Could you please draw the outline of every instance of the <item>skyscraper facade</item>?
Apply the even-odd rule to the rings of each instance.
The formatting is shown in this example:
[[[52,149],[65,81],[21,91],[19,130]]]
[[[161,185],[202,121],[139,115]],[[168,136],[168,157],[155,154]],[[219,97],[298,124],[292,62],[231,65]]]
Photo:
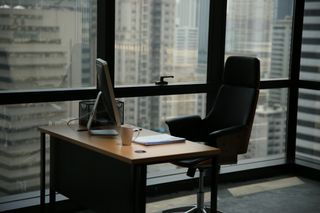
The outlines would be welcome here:
[[[274,13],[274,0],[240,0],[242,1],[232,0],[228,2],[227,8],[226,43],[225,49],[226,51],[226,55],[239,55],[254,56],[260,58],[261,76],[264,79],[270,69],[272,28]]]
[[[319,165],[320,160],[319,131],[320,115],[319,111],[320,101],[320,94],[318,90],[303,89],[299,89],[298,116],[296,150],[297,159],[301,159],[305,162],[314,163],[313,166]],[[305,4],[303,29],[302,44],[300,75],[300,80],[307,80],[319,82],[320,80],[320,62],[319,58],[320,52],[320,0],[306,0]]]
[[[202,17],[202,19],[207,19],[207,21],[199,22],[200,13],[207,10],[208,15],[209,8],[202,5],[204,1],[192,0],[150,0],[146,1],[140,0],[117,0],[116,5],[115,54],[115,86],[128,85],[153,84],[158,81],[160,76],[169,75],[175,77],[172,79],[167,79],[170,83],[177,82],[204,82],[206,79],[205,71],[199,72],[200,68],[198,61],[199,47],[200,43],[203,52],[202,69],[206,69],[206,55],[207,40],[203,39],[208,35],[199,35],[199,29],[206,33],[205,28],[208,26],[208,16]],[[162,132],[166,131],[167,127],[165,123],[165,119],[183,115],[197,114],[204,115],[205,111],[205,95],[201,94],[189,94],[187,95],[177,95],[148,97],[128,98],[124,98],[125,112],[125,122],[147,128]],[[169,175],[169,170],[176,172],[176,167],[167,164],[148,167],[148,175],[153,177],[161,173],[165,172]]]
[[[203,82],[205,74],[197,73],[198,67],[199,23],[199,6],[201,1],[195,0],[183,0],[179,1],[165,0],[153,0],[149,1],[133,0],[126,0],[122,1],[116,1],[116,31],[115,35],[116,39],[115,79],[116,85],[152,84],[164,75],[170,75],[174,76],[173,82]],[[186,96],[176,96],[146,97],[134,98],[125,100],[126,122],[152,129],[162,131],[166,129],[163,119],[175,116],[196,113],[201,109],[203,111],[202,103],[199,109],[198,101],[203,99],[198,97],[198,95],[190,95]]]
[[[1,89],[9,90],[41,88],[42,87],[47,88],[66,87],[70,82],[68,74],[70,66],[68,58],[71,53],[61,35],[61,30],[66,30],[55,21],[53,21],[55,17],[63,18],[70,21],[74,21],[71,13],[64,12],[48,11],[29,9],[16,9],[12,8],[1,10],[1,15],[0,26],[2,30],[1,35],[1,40],[3,41],[0,45],[2,67],[1,74],[3,77],[0,82]],[[1,156],[3,160],[1,162],[1,193],[6,194],[16,193],[18,191],[28,191],[34,189],[39,186],[38,173],[39,175],[39,134],[37,131],[37,126],[48,124],[47,120],[43,118],[44,114],[49,119],[58,120],[67,117],[66,103],[45,104],[29,104],[1,106]],[[74,81],[81,80],[74,77]],[[76,29],[68,29],[73,31]]]
[[[24,90],[78,87],[92,83],[92,65],[91,61],[94,56],[90,51],[95,52],[95,30],[91,30],[89,26],[95,17],[83,18],[81,7],[87,7],[85,11],[95,10],[96,6],[85,1],[78,1],[76,5],[71,1],[60,1],[60,3],[51,1],[10,1],[10,4],[0,5],[0,90]],[[55,102],[51,103],[36,103],[0,106],[0,187],[0,197],[7,195],[28,192],[39,189],[39,172],[40,150],[38,126],[63,122],[71,116],[77,114],[77,108],[70,102]]]

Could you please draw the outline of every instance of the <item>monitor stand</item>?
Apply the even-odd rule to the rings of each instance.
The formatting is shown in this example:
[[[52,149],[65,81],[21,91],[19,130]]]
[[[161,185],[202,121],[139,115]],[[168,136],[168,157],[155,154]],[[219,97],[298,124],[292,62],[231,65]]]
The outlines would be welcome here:
[[[93,120],[96,113],[97,107],[101,97],[102,92],[100,91],[98,94],[96,99],[91,113],[87,124],[87,128],[90,135],[108,136],[115,136],[119,134],[119,133],[116,128],[116,126],[109,126],[105,128],[97,129],[93,129],[91,125],[92,125]]]

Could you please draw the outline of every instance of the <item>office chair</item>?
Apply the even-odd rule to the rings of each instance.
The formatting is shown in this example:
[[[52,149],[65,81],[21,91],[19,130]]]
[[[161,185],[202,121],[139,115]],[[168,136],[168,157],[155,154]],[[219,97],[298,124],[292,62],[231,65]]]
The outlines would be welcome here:
[[[225,164],[232,164],[237,163],[237,155],[246,153],[247,151],[249,140],[254,118],[259,93],[260,71],[260,63],[258,59],[249,57],[232,56],[227,59],[225,64],[225,68],[221,85],[212,108],[208,114],[204,119],[197,115],[174,118],[166,121],[171,135],[182,137],[192,141],[203,142],[207,145],[217,147],[221,149],[221,153],[218,157],[219,166]],[[197,202],[196,206],[182,207],[163,211],[163,213],[176,212],[207,212],[211,208],[204,205],[204,182],[205,170],[211,166],[210,159],[200,158],[178,161],[173,163],[179,166],[188,168],[187,176],[193,177],[197,168],[199,171],[199,187],[197,195]]]

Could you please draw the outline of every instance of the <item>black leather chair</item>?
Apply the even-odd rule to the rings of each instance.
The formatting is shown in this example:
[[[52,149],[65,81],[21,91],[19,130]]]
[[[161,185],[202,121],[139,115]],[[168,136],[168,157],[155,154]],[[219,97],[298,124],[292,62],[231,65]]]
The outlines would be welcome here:
[[[203,119],[196,115],[176,118],[166,121],[171,135],[182,137],[192,141],[203,142],[208,145],[220,148],[221,152],[218,158],[219,165],[226,164],[232,164],[237,163],[237,155],[247,153],[248,145],[256,108],[259,93],[260,71],[260,63],[258,59],[249,57],[232,56],[227,59],[224,72],[221,86],[219,90],[212,108],[206,117]],[[208,159],[202,158],[186,160],[174,162],[174,164],[188,168],[187,175],[193,177],[197,168],[199,171],[199,188],[197,196],[197,206],[181,207],[174,209],[162,211],[167,213],[172,212],[206,212],[211,208],[204,206],[204,193],[203,186],[205,169],[211,165]]]

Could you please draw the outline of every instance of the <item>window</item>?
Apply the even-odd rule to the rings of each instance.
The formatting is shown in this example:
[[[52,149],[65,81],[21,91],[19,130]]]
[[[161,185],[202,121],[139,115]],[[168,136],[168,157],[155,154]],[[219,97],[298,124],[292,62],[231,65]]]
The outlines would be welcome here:
[[[96,0],[30,1],[0,1],[0,90],[0,95],[27,90],[39,90],[40,96],[31,94],[23,101],[15,99],[15,105],[0,105],[0,159],[0,205],[7,202],[13,197],[18,199],[38,196],[39,136],[36,130],[36,126],[54,123],[65,123],[69,117],[78,117],[77,103],[71,100],[90,99],[96,95],[92,89],[84,88],[77,93],[77,87],[95,86],[94,61],[97,55],[108,60],[115,81],[116,93],[125,103],[125,122],[162,132],[167,131],[164,119],[184,115],[197,114],[204,117],[206,109],[206,99],[214,99],[209,89],[214,84],[222,69],[218,69],[220,57],[209,58],[222,52],[219,42],[224,39],[224,30],[220,30],[213,20],[224,21],[223,13],[209,15],[209,10],[213,11],[224,7],[224,1],[208,0],[118,0],[112,1]],[[221,172],[255,168],[251,163],[262,162],[264,166],[275,159],[281,164],[285,163],[287,118],[287,103],[288,89],[280,82],[289,82],[289,79],[272,84],[278,78],[288,78],[289,74],[293,0],[227,0],[225,58],[230,55],[243,55],[259,57],[261,64],[261,77],[265,81],[261,90],[248,152],[239,157],[239,165],[223,167]],[[297,137],[297,163],[305,165],[306,161],[318,164],[319,152],[317,133],[319,125],[317,119],[318,91],[309,89],[300,89],[299,98]],[[300,80],[318,80],[319,67],[317,63],[319,38],[318,33],[319,28],[317,19],[319,0],[306,0]],[[185,178],[185,172],[170,164],[160,164],[148,167],[148,184],[171,181],[180,174]],[[160,75],[174,75],[175,79],[168,79],[170,86],[163,88],[145,86],[158,80]],[[46,104],[42,99],[48,100],[45,94],[51,94],[54,88],[59,88],[71,95],[62,98],[56,94]],[[115,20],[114,39],[110,34],[109,24],[113,25]],[[207,49],[210,30],[210,50]]]
[[[168,132],[166,123],[165,125],[165,120],[173,117],[189,115],[199,115],[204,117],[206,113],[206,94],[188,94],[186,95],[158,96],[154,97],[149,97],[127,98],[121,99],[124,103],[125,108],[124,111],[124,116],[126,123],[161,132]],[[163,164],[148,165],[147,174],[147,178],[148,184],[154,184],[184,179],[187,178],[185,174],[186,169],[178,167],[168,163]]]
[[[141,127],[154,130],[160,132],[167,132],[168,130],[164,120],[179,116],[192,115],[199,115],[204,117],[206,113],[206,95],[202,94],[186,94],[184,95],[177,95],[163,96],[147,97],[125,98],[120,99],[124,102],[124,116],[126,123],[132,124]]]
[[[299,164],[311,166],[319,169],[320,159],[320,149],[319,145],[320,139],[319,135],[320,123],[320,92],[316,90],[300,89],[299,91],[298,114],[296,142],[296,155],[297,163]]]
[[[38,1],[0,1],[0,84],[1,94],[32,90],[36,92],[59,88],[67,89],[91,86],[95,85],[94,69],[97,49],[96,45],[97,29],[97,0],[57,1],[46,0]],[[58,123],[65,123],[69,118],[78,116],[78,102],[62,102],[34,103],[45,97],[40,95],[35,98],[31,95],[23,101],[17,99],[18,104],[8,105],[0,105],[0,156],[1,160],[0,167],[0,209],[4,210],[2,204],[17,199],[25,199],[38,196],[39,192],[39,184],[40,135],[37,130],[37,126]],[[24,103],[19,105],[19,100]],[[70,100],[74,98],[67,96]],[[49,97],[53,100],[57,98]]]
[[[261,80],[268,80],[272,83],[273,80],[281,78],[289,79],[289,70],[291,49],[292,29],[292,18],[293,0],[283,0],[279,1],[273,0],[229,0],[227,4],[226,37],[225,54],[225,58],[231,55],[239,55],[257,57],[260,61]],[[286,149],[287,115],[287,107],[288,89],[284,88],[274,89],[265,88],[260,90],[260,95],[248,150],[246,154],[240,156],[239,159],[240,166],[249,162],[266,161],[272,159],[282,159],[279,163],[284,163]]]
[[[116,0],[116,9],[115,54],[115,62],[115,82],[116,86],[129,85],[150,84],[158,80],[160,75],[173,75],[174,79],[168,79],[172,82],[179,82],[204,83],[206,80],[206,71],[208,39],[209,0],[203,0],[199,1],[195,0],[167,1],[163,0],[159,1],[126,0],[124,1]],[[134,27],[139,30],[132,31],[126,30]],[[132,60],[136,63],[130,64],[126,63]],[[136,14],[131,12],[138,9]],[[131,35],[129,36],[120,36],[122,35]]]
[[[274,0],[245,0],[241,1],[237,0],[229,0],[227,7],[226,41],[225,53],[226,57],[230,55],[238,55],[253,56],[259,58],[261,63],[261,79],[288,78],[289,70],[292,23],[292,14],[293,0],[282,0],[278,1]]]
[[[299,89],[297,124],[296,145],[296,162],[299,164],[318,169],[320,169],[320,148],[319,144],[320,140],[319,135],[320,119],[319,115],[320,97],[319,85],[320,77],[319,49],[320,43],[320,30],[319,26],[320,16],[320,1],[318,0],[313,1],[309,0],[306,0],[304,11],[304,18],[302,40],[302,44],[300,65],[300,79],[303,80],[313,81],[315,88],[309,89]],[[306,83],[307,87],[310,83]]]
[[[320,62],[319,64],[320,54],[319,50],[320,42],[320,28],[315,26],[319,26],[320,18],[319,12],[320,10],[320,1],[306,1],[305,5],[304,14],[303,32],[302,45],[301,58],[300,79],[303,80],[320,81]]]
[[[286,150],[286,137],[287,115],[287,89],[271,89],[269,90],[260,90],[258,105],[256,111],[254,122],[252,130],[248,149],[247,153],[239,156],[238,158],[239,162],[238,163],[240,166],[249,162],[261,162],[273,159],[282,159],[282,164],[284,161]]]
[[[0,154],[1,161],[0,168],[0,204],[12,199],[18,199],[22,197],[35,196],[39,195],[40,183],[40,134],[37,128],[42,125],[66,124],[70,117],[77,117],[78,111],[78,102],[53,102],[51,103],[33,103],[25,104],[3,105],[0,106]]]
[[[66,88],[92,86],[95,84],[93,69],[95,65],[94,61],[96,57],[96,16],[96,0],[86,1],[61,1],[59,2],[46,0],[48,1],[22,1],[16,2],[10,1],[10,5],[5,5],[5,1],[1,2],[0,9],[1,20],[0,21],[0,90],[9,90],[42,89],[53,88]]]

